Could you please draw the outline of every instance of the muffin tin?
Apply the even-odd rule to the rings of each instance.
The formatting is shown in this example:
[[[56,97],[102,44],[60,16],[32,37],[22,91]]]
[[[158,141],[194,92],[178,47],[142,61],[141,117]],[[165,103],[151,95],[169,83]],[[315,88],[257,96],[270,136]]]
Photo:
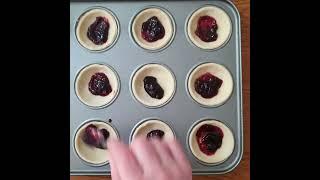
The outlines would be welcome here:
[[[158,119],[170,125],[176,137],[182,144],[191,163],[193,174],[219,174],[226,173],[234,169],[240,162],[243,151],[242,93],[242,85],[240,16],[235,6],[229,0],[193,1],[107,1],[103,2],[75,1],[70,1],[70,175],[110,175],[109,163],[98,166],[90,165],[79,158],[74,148],[74,138],[79,127],[88,120],[97,120],[110,123],[116,130],[120,137],[126,144],[130,142],[132,133],[138,124],[147,119]],[[215,165],[210,165],[199,162],[192,154],[188,145],[189,132],[194,123],[204,119],[214,119],[220,121],[230,128],[233,133],[235,144],[233,152],[229,158],[222,163]],[[220,64],[227,68],[232,75],[233,83],[233,92],[226,102],[216,107],[206,107],[198,104],[189,95],[187,84],[189,74],[196,66],[206,62],[211,62]],[[164,105],[156,108],[151,108],[136,101],[131,91],[131,77],[142,65],[154,63],[164,65],[170,69],[174,75],[176,88],[172,98]],[[75,81],[80,70],[89,65],[94,63],[109,65],[119,77],[119,90],[117,98],[107,106],[103,106],[99,108],[93,108],[82,103],[76,95],[75,86]],[[187,21],[194,11],[208,5],[212,5],[223,9],[228,15],[231,21],[232,31],[228,40],[219,48],[212,50],[200,49],[189,40],[187,33]],[[136,44],[131,32],[131,25],[134,18],[137,14],[148,7],[158,7],[169,13],[174,22],[174,31],[173,38],[167,46],[159,51],[149,51]],[[117,39],[108,49],[101,51],[91,51],[85,48],[78,42],[75,31],[79,17],[91,8],[106,8],[116,17],[119,26]]]

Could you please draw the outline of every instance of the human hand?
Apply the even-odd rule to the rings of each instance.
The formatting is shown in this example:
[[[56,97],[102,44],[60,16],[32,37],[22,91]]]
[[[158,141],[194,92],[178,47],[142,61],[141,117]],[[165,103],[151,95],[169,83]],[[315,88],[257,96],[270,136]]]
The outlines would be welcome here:
[[[175,140],[167,142],[159,140],[154,138],[150,140],[142,137],[136,137],[130,146],[124,144],[116,140],[110,140],[108,143],[108,147],[110,154],[111,175],[113,180],[192,180],[192,173],[190,164],[186,157],[184,152],[180,144]]]

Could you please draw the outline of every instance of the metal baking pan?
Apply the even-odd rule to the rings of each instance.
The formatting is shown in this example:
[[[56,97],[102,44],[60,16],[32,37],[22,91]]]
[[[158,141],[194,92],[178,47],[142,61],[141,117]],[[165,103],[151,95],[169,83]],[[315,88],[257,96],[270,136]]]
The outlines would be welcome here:
[[[242,91],[241,44],[240,21],[239,12],[231,2],[226,0],[196,1],[171,1],[99,1],[95,2],[75,1],[70,1],[70,175],[110,175],[110,164],[98,167],[91,166],[83,162],[77,155],[73,147],[73,141],[76,130],[83,122],[89,119],[98,119],[106,121],[112,118],[112,124],[117,130],[121,139],[129,144],[130,134],[135,126],[142,120],[151,117],[157,117],[168,122],[172,127],[176,136],[184,146],[188,157],[192,165],[193,174],[205,175],[226,173],[234,169],[239,163],[242,157],[243,149]],[[214,166],[208,166],[198,162],[191,153],[186,142],[187,134],[193,123],[206,117],[219,120],[229,126],[234,135],[235,143],[233,154],[221,164]],[[228,101],[219,107],[211,108],[201,107],[190,98],[185,84],[187,76],[191,69],[202,62],[215,62],[223,65],[231,72],[234,83],[233,92]],[[164,64],[170,68],[176,77],[176,91],[171,101],[163,107],[150,109],[137,102],[130,92],[130,78],[137,68],[146,63],[155,63]],[[121,89],[118,98],[108,107],[97,109],[93,109],[81,103],[75,93],[74,82],[78,72],[85,66],[93,63],[102,63],[112,66],[119,76]],[[201,7],[210,4],[220,7],[229,15],[232,25],[232,32],[230,38],[223,47],[213,51],[205,51],[192,45],[187,38],[185,28],[186,22],[191,13]],[[174,19],[176,29],[174,38],[171,44],[163,50],[158,52],[149,52],[136,45],[131,36],[130,29],[132,18],[141,10],[149,6],[158,6],[168,11]],[[75,26],[80,15],[88,9],[88,8],[98,6],[110,9],[116,16],[119,22],[120,30],[119,38],[113,47],[106,51],[96,53],[88,51],[79,44],[75,35]]]

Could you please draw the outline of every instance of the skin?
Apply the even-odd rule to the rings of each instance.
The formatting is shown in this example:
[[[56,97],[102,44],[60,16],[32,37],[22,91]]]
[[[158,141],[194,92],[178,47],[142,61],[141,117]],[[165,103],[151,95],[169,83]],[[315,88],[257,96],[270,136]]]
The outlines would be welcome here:
[[[108,146],[110,154],[110,158],[111,174],[113,180],[183,180],[192,180],[192,173],[190,164],[184,153],[183,149],[180,144],[176,140],[172,140],[167,142],[161,141],[157,139],[153,139],[148,141],[145,137],[137,137],[129,146],[119,141],[110,139]]]

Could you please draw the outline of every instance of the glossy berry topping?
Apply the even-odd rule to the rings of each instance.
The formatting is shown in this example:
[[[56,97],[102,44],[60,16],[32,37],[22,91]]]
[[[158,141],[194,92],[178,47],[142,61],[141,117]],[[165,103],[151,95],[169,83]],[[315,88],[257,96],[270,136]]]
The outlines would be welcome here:
[[[85,128],[85,129],[83,137],[83,141],[87,144],[94,147],[102,149],[106,149],[106,141],[109,137],[110,134],[109,133],[106,129],[98,129],[95,125],[91,124]]]
[[[204,98],[211,98],[217,95],[220,88],[223,82],[222,80],[215,76],[210,73],[207,72],[196,79],[195,84],[194,84],[196,92],[202,96]]]
[[[108,38],[109,25],[108,20],[104,17],[96,17],[96,19],[89,27],[87,32],[87,36],[94,44],[99,45],[106,43]]]
[[[157,138],[162,139],[163,135],[164,137],[164,132],[161,130],[154,130],[150,131],[147,135],[147,139],[153,138]]]
[[[147,21],[142,24],[141,34],[143,38],[144,39],[149,42],[154,42],[158,40],[163,38],[165,34],[165,30],[163,26],[159,20],[156,16],[150,17]]]
[[[161,86],[157,83],[157,79],[155,77],[151,76],[146,76],[144,79],[144,88],[147,93],[153,98],[160,99],[164,96],[164,91]]]
[[[109,82],[109,80],[105,74],[98,72],[100,73],[96,73],[93,75],[92,76],[88,86],[89,87],[89,91],[94,95],[106,96],[110,93],[112,92],[112,88]]]
[[[224,135],[222,130],[219,127],[207,124],[203,124],[198,130],[196,134],[196,137],[198,145],[200,149],[204,154],[209,155],[214,155],[216,151],[216,150],[220,148],[222,144],[222,140]]]
[[[216,20],[213,17],[209,16],[202,16],[198,19],[197,28],[195,32],[195,33],[202,41],[207,42],[212,42],[216,40],[217,40],[218,36],[217,31],[218,28]]]

